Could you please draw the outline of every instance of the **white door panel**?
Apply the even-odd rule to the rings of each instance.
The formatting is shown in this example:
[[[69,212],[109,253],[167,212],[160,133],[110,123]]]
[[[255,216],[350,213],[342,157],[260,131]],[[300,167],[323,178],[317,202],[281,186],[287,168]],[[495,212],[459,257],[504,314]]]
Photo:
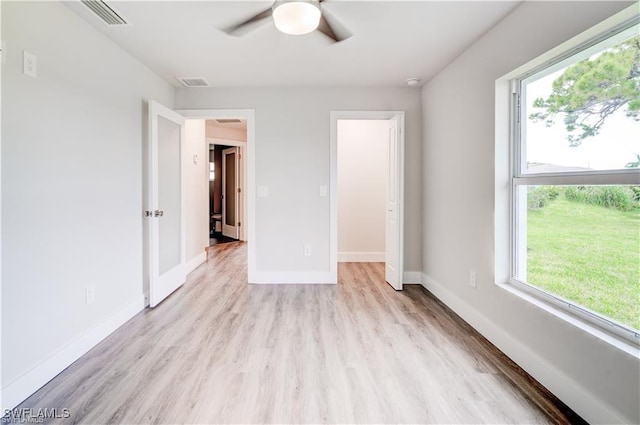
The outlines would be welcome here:
[[[391,119],[390,123],[388,149],[388,159],[389,163],[388,170],[387,187],[386,238],[385,279],[395,290],[402,290],[402,278],[400,268],[399,250],[400,234],[398,201],[400,193],[399,162],[400,158],[399,151],[399,127],[397,119]]]
[[[150,271],[150,306],[154,307],[186,281],[185,253],[184,191],[183,186],[184,126],[184,118],[178,114],[156,102],[149,101],[149,150],[150,154],[149,203],[150,208],[148,218],[150,229],[149,233],[150,259],[149,263]]]

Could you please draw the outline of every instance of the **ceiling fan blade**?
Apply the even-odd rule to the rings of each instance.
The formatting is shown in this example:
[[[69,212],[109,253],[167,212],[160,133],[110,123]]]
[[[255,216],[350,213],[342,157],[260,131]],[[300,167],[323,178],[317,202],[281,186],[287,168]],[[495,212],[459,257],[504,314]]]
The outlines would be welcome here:
[[[230,35],[242,35],[238,33],[245,27],[263,20],[268,18],[272,16],[272,8],[270,8],[244,21],[229,27],[222,30]]]
[[[317,29],[335,42],[339,42],[348,39],[353,35],[349,31],[332,16],[323,9],[319,25]]]

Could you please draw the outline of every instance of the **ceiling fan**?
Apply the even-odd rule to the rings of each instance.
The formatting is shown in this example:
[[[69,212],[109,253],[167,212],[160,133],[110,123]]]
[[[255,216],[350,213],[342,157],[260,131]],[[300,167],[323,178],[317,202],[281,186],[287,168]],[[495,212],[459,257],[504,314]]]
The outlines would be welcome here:
[[[230,27],[223,29],[227,34],[234,35],[238,35],[250,25],[266,19],[272,17],[275,25],[277,29],[286,34],[295,35],[301,35],[309,33],[317,29],[319,31],[335,42],[339,42],[351,37],[351,34],[334,18],[321,8],[321,3],[325,0],[276,0],[270,8],[250,18]]]

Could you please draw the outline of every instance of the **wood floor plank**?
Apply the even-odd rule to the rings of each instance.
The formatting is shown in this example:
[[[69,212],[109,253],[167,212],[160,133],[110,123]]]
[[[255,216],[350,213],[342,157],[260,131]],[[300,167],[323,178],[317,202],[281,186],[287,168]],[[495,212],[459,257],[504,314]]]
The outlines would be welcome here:
[[[72,418],[51,423],[127,424],[180,423],[582,423],[580,418],[422,287],[410,284],[398,293],[385,282],[383,263],[340,263],[338,285],[247,285],[245,244],[236,242],[213,245],[208,253],[208,261],[190,275],[187,283],[156,308],[143,311],[21,404],[19,408],[68,408]]]

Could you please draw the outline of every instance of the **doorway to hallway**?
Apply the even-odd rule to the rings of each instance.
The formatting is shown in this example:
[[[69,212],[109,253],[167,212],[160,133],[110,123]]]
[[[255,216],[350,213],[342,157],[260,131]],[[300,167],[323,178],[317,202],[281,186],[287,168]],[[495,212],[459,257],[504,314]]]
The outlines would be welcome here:
[[[246,191],[244,174],[247,145],[247,119],[212,118],[206,121],[206,141],[208,145],[209,159],[209,229],[210,245],[235,240],[246,240],[242,227],[245,204],[243,195]]]

